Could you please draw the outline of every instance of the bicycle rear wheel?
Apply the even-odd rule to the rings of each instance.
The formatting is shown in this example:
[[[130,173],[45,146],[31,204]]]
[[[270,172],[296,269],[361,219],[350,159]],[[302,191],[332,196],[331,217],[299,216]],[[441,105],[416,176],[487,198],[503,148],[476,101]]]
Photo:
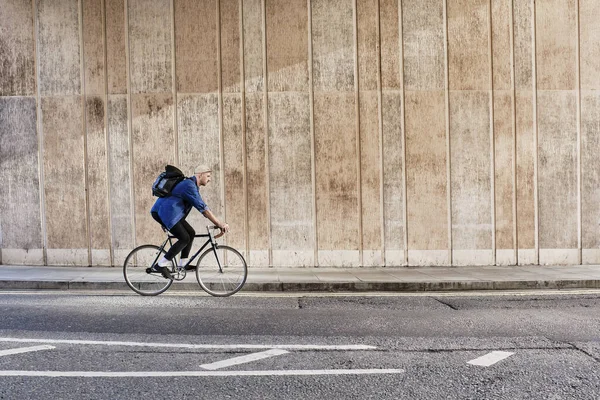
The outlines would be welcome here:
[[[247,275],[247,265],[242,255],[236,250],[228,246],[220,245],[218,247],[209,249],[201,255],[197,263],[196,272],[197,281],[204,291],[213,296],[222,297],[230,296],[237,292],[242,288],[246,281]]]
[[[127,284],[132,290],[141,295],[154,296],[162,293],[168,289],[174,281],[163,277],[160,273],[151,271],[152,265],[158,262],[159,258],[167,252],[154,245],[142,245],[131,251],[124,262],[123,269],[124,277]],[[174,271],[174,262],[170,270]]]

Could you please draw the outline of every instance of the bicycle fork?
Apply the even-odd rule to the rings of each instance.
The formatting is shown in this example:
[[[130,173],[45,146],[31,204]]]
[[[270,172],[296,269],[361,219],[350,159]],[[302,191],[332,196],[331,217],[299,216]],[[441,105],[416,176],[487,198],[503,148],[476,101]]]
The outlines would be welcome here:
[[[218,247],[218,243],[214,240],[213,235],[211,230],[208,226],[207,229],[215,258],[219,269],[219,273],[223,273],[223,269],[220,261],[218,255],[217,251]]]

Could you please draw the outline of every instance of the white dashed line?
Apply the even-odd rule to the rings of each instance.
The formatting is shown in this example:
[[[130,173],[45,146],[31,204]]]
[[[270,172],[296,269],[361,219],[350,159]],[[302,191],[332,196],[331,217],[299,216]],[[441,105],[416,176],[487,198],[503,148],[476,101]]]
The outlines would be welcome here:
[[[467,362],[469,364],[487,367],[492,365],[500,361],[509,357],[515,353],[509,352],[498,351],[494,351],[485,355],[472,360]]]
[[[142,378],[155,377],[220,377],[243,376],[304,376],[327,375],[365,375],[388,374],[399,374],[405,371],[401,369],[329,369],[327,370],[273,370],[251,371],[148,371],[116,372],[88,371],[23,371],[14,370],[0,371],[0,377],[5,376],[56,377],[80,377],[103,378],[113,378],[138,377]]]
[[[21,348],[2,350],[0,352],[0,356],[4,356],[18,354],[43,350],[48,350],[56,348],[54,346],[44,345],[40,345],[42,346],[37,346]]]
[[[266,351],[232,358],[208,364],[204,364],[199,367],[209,370],[214,370],[234,365],[238,365],[271,357],[288,353],[288,351],[280,349],[274,349]]]

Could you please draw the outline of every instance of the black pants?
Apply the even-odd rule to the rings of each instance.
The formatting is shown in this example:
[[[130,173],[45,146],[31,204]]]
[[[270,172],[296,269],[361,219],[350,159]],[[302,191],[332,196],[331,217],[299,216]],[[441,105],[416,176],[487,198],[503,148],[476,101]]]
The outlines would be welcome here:
[[[172,260],[181,251],[181,258],[188,258],[190,253],[195,235],[195,231],[189,223],[183,219],[182,219],[169,230],[170,233],[178,239],[178,240],[168,251],[164,257],[168,260]],[[163,226],[162,222],[156,213],[152,213],[153,218]]]

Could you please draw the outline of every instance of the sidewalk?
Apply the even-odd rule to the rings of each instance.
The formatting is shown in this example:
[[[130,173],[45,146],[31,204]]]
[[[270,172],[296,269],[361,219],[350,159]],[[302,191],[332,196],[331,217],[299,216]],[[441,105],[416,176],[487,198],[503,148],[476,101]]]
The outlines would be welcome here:
[[[244,291],[300,292],[304,291],[327,292],[355,292],[380,291],[413,292],[436,291],[480,290],[566,289],[600,288],[600,264],[579,266],[480,266],[458,267],[410,267],[362,268],[250,268]],[[72,290],[130,290],[125,283],[121,268],[88,267],[26,266],[0,265],[0,289],[49,289]],[[190,273],[183,282],[177,282],[168,290],[201,290],[195,279],[195,273]]]

